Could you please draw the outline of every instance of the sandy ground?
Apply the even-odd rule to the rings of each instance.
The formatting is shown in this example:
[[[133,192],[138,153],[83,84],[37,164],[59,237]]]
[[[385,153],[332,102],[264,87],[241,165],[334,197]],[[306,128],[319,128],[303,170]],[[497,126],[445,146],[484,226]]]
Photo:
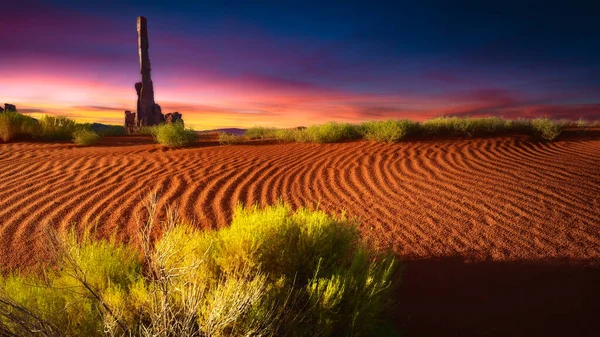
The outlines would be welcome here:
[[[234,205],[271,204],[280,198],[294,206],[313,205],[334,213],[344,212],[361,220],[363,236],[379,247],[392,247],[407,263],[393,318],[410,336],[527,336],[600,335],[593,322],[600,311],[600,134],[592,132],[582,136],[572,131],[553,143],[537,142],[524,136],[470,139],[411,141],[392,145],[362,141],[337,144],[277,144],[256,141],[247,145],[219,146],[208,137],[190,149],[163,149],[146,137],[107,137],[97,146],[83,149],[67,143],[0,143],[0,265],[8,269],[42,262],[43,228],[50,226],[61,230],[96,223],[101,234],[117,233],[123,239],[133,236],[136,230],[135,214],[142,214],[140,200],[150,191],[160,191],[162,205],[178,202],[181,218],[205,228],[217,228],[228,225]]]

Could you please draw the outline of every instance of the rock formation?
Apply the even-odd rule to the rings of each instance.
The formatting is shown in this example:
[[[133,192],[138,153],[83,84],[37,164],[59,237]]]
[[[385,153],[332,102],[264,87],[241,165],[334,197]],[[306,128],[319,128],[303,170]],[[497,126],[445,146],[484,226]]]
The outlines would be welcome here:
[[[5,103],[4,105],[4,109],[3,110],[0,106],[0,112],[5,111],[10,111],[17,112],[16,106],[12,104]]]
[[[133,133],[137,127],[157,125],[161,123],[172,123],[178,121],[183,122],[182,115],[177,112],[167,114],[168,118],[163,115],[160,105],[156,104],[154,100],[154,92],[153,83],[151,79],[151,71],[149,55],[148,51],[149,47],[147,27],[147,21],[145,17],[141,16],[137,18],[138,48],[142,81],[135,83],[135,87],[138,99],[137,98],[136,112],[125,111],[125,126],[128,132]]]
[[[134,133],[136,128],[136,112],[132,113],[131,111],[125,111],[125,124],[126,132],[130,134]]]
[[[172,113],[167,113],[165,116],[165,122],[168,123],[175,123],[179,121],[183,123],[182,114],[181,114],[178,112],[174,112]]]

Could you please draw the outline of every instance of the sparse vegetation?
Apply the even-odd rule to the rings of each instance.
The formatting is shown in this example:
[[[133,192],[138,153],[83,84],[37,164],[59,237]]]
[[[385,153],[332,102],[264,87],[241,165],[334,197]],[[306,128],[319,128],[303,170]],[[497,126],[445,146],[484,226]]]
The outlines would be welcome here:
[[[100,137],[98,134],[90,129],[86,128],[78,128],[73,134],[73,141],[76,145],[85,146],[89,146],[95,144],[99,141]]]
[[[218,132],[218,139],[220,144],[226,145],[230,145],[239,144],[247,140],[247,136],[241,136],[228,133],[224,132],[220,132],[219,134]]]
[[[184,124],[177,122],[178,123],[166,124],[162,124],[157,126],[151,127],[151,132],[156,141],[160,144],[164,146],[171,147],[183,147],[190,146],[194,144],[196,140],[196,132],[191,129],[185,128]]]
[[[390,120],[366,122],[358,126],[361,134],[366,139],[383,142],[396,142],[414,134],[418,129],[418,124],[411,120],[396,120],[392,119]]]
[[[562,123],[545,118],[537,118],[531,120],[531,126],[534,132],[542,138],[549,141],[553,140],[560,135],[565,124],[566,123]]]
[[[39,125],[35,119],[13,111],[6,111],[0,114],[0,140],[7,142],[23,136],[30,137],[34,134],[37,134]]]
[[[77,127],[77,123],[73,120],[63,116],[57,116],[45,115],[38,120],[39,126],[39,134],[33,135],[45,140],[68,140],[73,138],[73,134]]]
[[[420,125],[423,134],[430,135],[455,136],[464,136],[468,137],[488,135],[493,135],[512,131],[511,127],[512,125],[510,120],[506,120],[498,117],[476,118],[458,117],[440,117],[425,121]]]
[[[137,135],[143,135],[155,137],[158,130],[158,126],[142,126],[136,128],[134,134]]]
[[[262,127],[258,126],[256,127],[250,128],[245,131],[244,136],[245,136],[249,139],[263,139],[276,138],[276,136],[277,128],[269,127]]]
[[[294,141],[299,137],[296,135],[302,133],[302,130],[296,129],[277,129],[275,133],[274,138],[280,141],[285,142],[289,142]]]
[[[505,119],[498,117],[472,118],[467,117],[439,117],[420,123],[409,120],[394,120],[373,121],[357,124],[331,122],[326,124],[315,125],[302,129],[276,129],[256,127],[248,130],[250,135],[259,135],[263,138],[272,138],[287,142],[292,141],[301,142],[324,143],[338,142],[362,138],[382,142],[396,142],[412,136],[443,136],[476,137],[507,134],[528,134],[548,140],[553,140],[567,127],[589,128],[599,124],[585,121],[572,122],[564,120],[552,120],[547,118],[525,119]]]
[[[397,282],[397,263],[391,255],[375,253],[361,241],[355,222],[343,217],[332,217],[322,212],[302,208],[296,211],[281,203],[264,209],[237,207],[230,227],[215,231],[202,231],[179,223],[176,209],[167,209],[165,222],[157,219],[157,199],[154,195],[145,204],[149,216],[139,227],[139,249],[110,240],[97,240],[89,229],[79,236],[72,232],[66,236],[49,235],[52,252],[56,252],[56,267],[40,276],[18,273],[0,278],[0,331],[10,335],[85,336],[349,336],[378,335],[382,325],[382,316],[389,304],[390,294]],[[156,226],[161,226],[164,234],[156,242],[151,238]]]
[[[583,131],[600,126],[600,121],[591,122],[581,119],[576,121],[562,120],[554,120],[547,118],[523,119],[505,119],[498,117],[475,118],[467,117],[439,117],[419,123],[404,119],[395,119],[365,122],[361,124],[355,124],[335,122],[310,126],[306,128],[282,129],[258,126],[246,130],[244,136],[222,133],[218,135],[219,143],[224,144],[238,144],[250,139],[276,139],[283,142],[331,143],[359,139],[366,139],[384,142],[396,142],[414,136],[448,136],[471,137],[506,134],[528,134],[550,141],[556,139],[565,128],[574,127]],[[61,116],[44,116],[39,121],[16,112],[5,112],[0,115],[0,140],[5,142],[20,137],[45,140],[58,140],[75,139],[73,132],[82,128],[91,130],[100,136],[113,136],[126,135],[124,126],[95,124],[77,124],[74,120]],[[175,147],[189,146],[195,142],[196,136],[195,131],[186,128],[180,123],[140,127],[135,130],[136,135],[150,135],[159,143],[166,146]]]
[[[296,141],[301,142],[324,143],[329,143],[338,142],[357,139],[361,137],[360,133],[355,125],[348,123],[330,122],[325,124],[308,126],[308,128],[294,130],[293,134]]]

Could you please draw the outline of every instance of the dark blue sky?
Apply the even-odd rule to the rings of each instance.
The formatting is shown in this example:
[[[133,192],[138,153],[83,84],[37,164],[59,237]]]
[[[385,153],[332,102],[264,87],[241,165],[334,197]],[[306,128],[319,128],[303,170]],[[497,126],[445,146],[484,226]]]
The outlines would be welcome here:
[[[111,122],[120,110],[133,108],[135,93],[131,88],[138,76],[135,17],[145,15],[149,23],[150,49],[157,99],[165,108],[193,115],[197,121],[221,119],[213,125],[232,126],[277,120],[281,126],[333,119],[353,121],[394,117],[427,118],[440,115],[502,115],[508,117],[547,115],[560,118],[600,118],[600,5],[591,1],[556,4],[548,2],[447,2],[433,1],[407,2],[213,2],[199,1],[194,4],[179,1],[131,3],[47,1],[34,3],[25,1],[2,6],[8,22],[0,34],[0,44],[6,48],[0,57],[0,74],[22,77],[25,84],[39,78],[36,91],[72,89],[74,98],[63,95],[34,95],[0,83],[0,95],[39,111],[62,110],[76,117],[88,117],[92,113]],[[61,85],[46,89],[43,84],[53,79]]]

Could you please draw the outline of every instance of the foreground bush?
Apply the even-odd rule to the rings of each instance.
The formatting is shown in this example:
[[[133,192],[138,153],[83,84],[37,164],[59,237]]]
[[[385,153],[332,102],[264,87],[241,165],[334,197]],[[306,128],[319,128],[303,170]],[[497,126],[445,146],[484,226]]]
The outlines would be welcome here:
[[[80,128],[73,133],[73,141],[76,145],[85,146],[89,146],[95,144],[99,141],[100,137],[97,133],[89,129],[85,128]]]
[[[0,140],[7,142],[23,136],[29,137],[38,132],[37,130],[39,127],[37,122],[35,119],[13,111],[6,111],[0,114]]]
[[[156,126],[152,127],[151,131],[154,137],[158,143],[164,146],[173,147],[181,147],[190,146],[194,144],[196,140],[196,132],[191,129],[186,129],[183,123],[173,123],[171,124],[163,124]]]
[[[0,281],[0,333],[26,335],[37,331],[44,335],[99,336],[103,335],[168,336],[340,336],[381,335],[382,315],[387,308],[395,282],[396,262],[391,256],[373,253],[360,239],[356,224],[348,219],[331,217],[322,212],[303,209],[294,211],[287,205],[280,204],[263,209],[237,207],[230,227],[216,231],[201,231],[178,223],[172,212],[167,212],[168,221],[162,223],[164,235],[152,244],[153,227],[161,224],[151,215],[140,230],[141,251],[109,241],[90,240],[89,234],[79,238],[72,234],[60,239],[52,239],[52,250],[59,253],[58,266],[41,277],[13,274]],[[156,198],[145,205],[152,215],[156,213]]]
[[[366,139],[383,142],[396,142],[405,138],[415,133],[418,129],[418,123],[408,120],[392,120],[366,122],[358,126],[363,137]]]

